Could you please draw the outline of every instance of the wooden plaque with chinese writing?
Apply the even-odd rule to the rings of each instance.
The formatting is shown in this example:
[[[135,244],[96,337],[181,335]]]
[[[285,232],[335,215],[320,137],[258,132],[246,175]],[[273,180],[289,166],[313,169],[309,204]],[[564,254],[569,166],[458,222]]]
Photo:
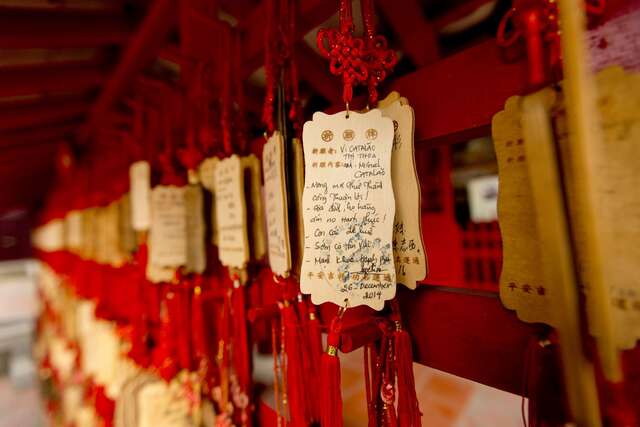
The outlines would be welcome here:
[[[291,255],[289,231],[289,225],[286,192],[284,142],[281,134],[276,131],[268,140],[263,149],[262,159],[265,194],[265,207],[269,263],[273,273],[282,277],[287,277],[291,268]]]
[[[521,118],[522,114],[520,106],[522,98],[515,96],[508,99],[504,110],[494,115],[492,123],[492,135],[498,162],[499,176],[498,214],[503,245],[503,261],[500,279],[500,298],[506,307],[516,311],[519,318],[527,322],[538,322],[554,325],[553,311],[551,306],[552,290],[545,282],[541,266],[540,241],[535,214],[535,207],[527,167]]]
[[[587,148],[593,162],[590,173],[596,188],[595,218],[599,224],[603,273],[609,289],[611,312],[615,324],[616,342],[620,349],[634,348],[640,336],[640,168],[636,165],[640,155],[640,74],[627,72],[618,67],[610,67],[596,74],[598,112],[601,120],[602,137],[597,139],[598,143]],[[604,303],[591,298],[589,264],[582,243],[586,239],[581,213],[582,198],[576,194],[576,181],[580,179],[571,167],[572,145],[567,131],[566,118],[561,97],[555,109],[557,136],[565,174],[565,184],[574,237],[580,281],[586,295],[587,311],[590,317],[597,311],[591,305]],[[600,323],[593,319],[589,322],[592,334],[598,336],[600,332],[593,327]]]
[[[386,99],[380,102],[380,108],[383,115],[393,120],[394,126],[394,139],[391,162],[391,168],[396,210],[395,214],[393,247],[397,281],[412,289],[416,288],[416,282],[423,280],[427,273],[427,261],[422,238],[421,224],[420,187],[414,157],[414,113],[406,98],[400,98],[397,92],[392,92]]]
[[[374,109],[366,113],[342,112],[332,115],[315,113],[312,121],[305,123],[303,133],[305,161],[305,181],[303,204],[305,247],[300,281],[302,293],[310,294],[314,305],[329,301],[342,306],[367,305],[377,310],[382,309],[386,300],[393,298],[396,286],[392,244],[395,207],[391,177],[391,154],[394,132],[392,119],[383,117],[380,110]]]
[[[220,161],[215,169],[215,204],[218,235],[219,258],[224,266],[239,268],[244,268],[249,260],[249,250],[246,209],[244,194],[244,171],[241,159],[236,154]]]

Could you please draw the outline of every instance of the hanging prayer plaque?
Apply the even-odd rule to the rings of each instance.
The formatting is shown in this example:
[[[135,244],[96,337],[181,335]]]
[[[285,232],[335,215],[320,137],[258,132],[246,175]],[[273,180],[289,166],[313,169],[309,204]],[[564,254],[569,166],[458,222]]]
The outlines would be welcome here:
[[[286,194],[284,143],[282,135],[276,130],[264,146],[262,159],[265,193],[265,207],[267,230],[268,253],[270,266],[273,273],[282,277],[287,277],[291,268],[291,256],[288,223],[288,214]]]
[[[148,162],[144,161],[137,161],[130,166],[130,182],[131,204],[131,220],[134,230],[139,231],[144,231],[149,229],[150,223],[150,167]]]
[[[504,110],[494,116],[492,122],[492,133],[498,164],[500,182],[498,200],[498,214],[503,245],[503,263],[500,278],[500,298],[506,307],[516,311],[519,318],[527,322],[540,322],[552,325],[556,324],[551,303],[555,291],[545,281],[541,266],[540,239],[535,213],[534,197],[531,188],[526,161],[522,124],[521,97],[512,97],[507,100]]]
[[[147,273],[149,280],[156,281],[163,281],[171,278],[173,274],[157,274],[164,270],[168,272],[186,264],[187,259],[185,187],[172,186],[157,186],[151,191],[152,217],[149,240],[149,259]]]
[[[203,196],[201,187],[198,185],[188,185],[185,190],[186,218],[186,242],[187,246],[186,255],[186,272],[202,273],[205,269],[206,265],[206,257],[204,241],[205,229],[203,207]]]
[[[367,305],[377,310],[382,309],[385,301],[395,296],[396,275],[393,260],[392,238],[395,207],[391,177],[391,153],[394,135],[393,121],[383,116],[380,110],[374,109],[366,113],[342,112],[332,115],[315,113],[312,121],[305,123],[303,133],[305,161],[305,184],[303,198],[305,245],[301,276],[301,291],[310,294],[314,305],[329,301],[342,306]]]
[[[394,128],[394,138],[391,161],[391,168],[396,210],[395,214],[393,247],[397,281],[412,289],[416,288],[416,282],[424,279],[427,273],[427,263],[421,230],[420,189],[414,158],[414,115],[413,110],[405,98],[400,98],[397,92],[393,92],[379,104],[383,115],[393,120]]]
[[[241,160],[236,154],[220,161],[215,170],[215,204],[218,235],[219,258],[224,266],[239,268],[244,268],[249,260],[249,252],[246,208],[244,196],[244,175]]]
[[[83,244],[82,225],[82,210],[73,210],[67,214],[65,223],[66,243],[67,249],[74,253],[78,254]]]
[[[215,193],[215,170],[218,164],[219,160],[217,157],[211,157],[204,160],[199,167],[199,175],[202,186],[211,193]],[[216,217],[215,200],[215,195],[211,199],[211,218],[210,216],[212,233],[211,240],[214,245],[218,245],[218,235]]]
[[[295,272],[299,274],[301,267],[304,249],[304,225],[302,209],[302,198],[304,190],[304,159],[302,141],[298,138],[291,139],[291,154],[292,159],[291,164],[291,177],[292,181],[294,206],[292,206],[295,219],[295,236],[294,240],[295,244],[292,250],[292,267]]]
[[[595,75],[598,92],[597,98],[598,114],[601,120],[602,138],[595,138],[596,143],[588,147],[592,161],[589,172],[595,185],[595,215],[599,224],[603,272],[609,289],[611,312],[615,327],[616,343],[620,349],[634,348],[640,336],[640,277],[638,273],[640,261],[640,170],[636,165],[640,150],[640,74],[627,72],[619,67],[610,67]],[[566,113],[561,98],[556,106],[557,115],[556,130],[565,173],[565,184],[574,237],[581,285],[586,295],[587,309],[592,334],[597,337],[600,333],[595,315],[599,311],[595,305],[605,303],[596,299],[591,291],[590,259],[587,255],[584,242],[588,237],[585,232],[583,198],[578,193],[580,177],[571,166],[570,160],[574,149],[567,131]]]
[[[267,251],[267,243],[265,237],[265,231],[264,227],[265,223],[262,198],[262,179],[261,164],[257,157],[252,155],[242,158],[242,164],[244,168],[244,178],[245,196],[248,203],[247,208],[247,223],[249,227],[250,237],[250,258],[254,260],[259,260],[263,259]]]

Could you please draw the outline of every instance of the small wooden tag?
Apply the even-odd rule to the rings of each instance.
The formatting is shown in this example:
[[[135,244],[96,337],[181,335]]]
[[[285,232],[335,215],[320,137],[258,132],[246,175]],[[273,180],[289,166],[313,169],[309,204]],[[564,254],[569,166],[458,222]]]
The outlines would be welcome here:
[[[37,228],[33,233],[32,240],[35,247],[44,251],[56,251],[64,249],[65,243],[65,225],[63,219],[55,219]]]
[[[211,157],[204,160],[200,165],[198,170],[200,182],[204,188],[212,192],[215,190],[215,170],[220,160],[216,157]]]
[[[293,206],[291,207],[294,213],[295,223],[295,232],[294,245],[292,248],[292,270],[299,276],[301,269],[304,250],[304,226],[302,206],[302,200],[304,189],[304,158],[302,142],[299,138],[293,138],[291,146],[291,175],[293,191]]]
[[[151,217],[150,208],[150,167],[148,162],[144,161],[136,161],[130,167],[130,182],[132,226],[137,231],[145,231],[149,229]]]
[[[175,269],[186,264],[187,260],[187,251],[185,187],[169,186],[157,186],[151,191],[152,218],[149,239],[149,259],[147,271],[148,278],[153,281],[158,281],[158,276],[154,274],[160,269]]]
[[[392,243],[395,206],[391,176],[391,153],[394,135],[393,121],[384,117],[379,109],[373,109],[366,113],[342,112],[332,115],[315,113],[312,121],[306,122],[303,131],[305,162],[305,185],[303,197],[305,248],[301,276],[301,292],[311,295],[314,305],[329,301],[342,306],[366,305],[381,311],[386,300],[394,298],[396,286]]]
[[[275,131],[264,146],[262,157],[265,193],[265,208],[267,228],[269,263],[274,274],[283,277],[287,277],[291,268],[291,255],[288,223],[289,225],[286,193],[284,143],[281,133]]]
[[[188,185],[185,190],[186,218],[186,238],[187,249],[186,272],[203,273],[206,267],[205,230],[203,206],[203,199],[202,188],[198,185]]]
[[[215,204],[216,200],[215,195],[215,170],[220,160],[216,157],[211,157],[204,160],[199,167],[199,171],[200,181],[203,187],[213,195],[211,198],[211,243],[218,246],[218,235]]]
[[[246,206],[244,196],[244,173],[241,160],[237,155],[233,155],[220,161],[215,170],[215,204],[217,227],[219,235],[218,244],[219,249],[218,254],[222,264],[229,267],[244,268],[249,260],[249,251]]]
[[[500,297],[504,306],[515,311],[520,319],[527,322],[540,322],[555,326],[556,320],[553,314],[552,299],[553,291],[545,281],[541,266],[540,239],[535,213],[536,211],[527,168],[522,125],[521,97],[514,96],[507,100],[504,109],[492,118],[492,135],[498,163],[500,182],[498,200],[498,214],[503,245],[503,261],[500,279]]]
[[[260,160],[254,155],[250,155],[242,158],[242,163],[244,170],[245,199],[248,203],[247,210],[247,223],[249,227],[250,234],[250,259],[257,261],[262,260],[265,256],[267,252],[267,247],[265,227],[265,220],[262,196],[262,174]]]
[[[88,208],[83,211],[82,219],[83,221],[82,227],[83,231],[82,232],[83,236],[88,236],[83,241],[82,247],[80,253],[81,257],[86,260],[94,260],[94,251],[95,245],[97,238],[92,238],[89,236],[95,236],[94,231],[95,222],[96,216],[96,208]]]
[[[406,98],[400,98],[397,92],[392,92],[386,99],[380,102],[382,114],[394,121],[394,140],[391,161],[391,168],[396,210],[395,214],[393,247],[397,281],[412,289],[416,289],[416,282],[424,279],[427,273],[427,261],[422,238],[421,224],[420,187],[415,163],[414,148],[414,113]]]
[[[129,194],[125,194],[120,201],[119,221],[120,227],[120,249],[124,254],[129,255],[135,251],[137,247],[137,243],[136,234],[131,222],[131,199]]]
[[[82,211],[78,210],[73,210],[67,214],[65,223],[66,243],[67,249],[76,254],[80,252],[83,242]]]

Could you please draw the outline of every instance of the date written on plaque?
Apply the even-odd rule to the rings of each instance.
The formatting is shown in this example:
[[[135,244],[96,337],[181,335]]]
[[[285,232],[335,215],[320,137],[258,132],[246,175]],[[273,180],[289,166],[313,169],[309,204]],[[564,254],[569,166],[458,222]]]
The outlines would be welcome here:
[[[382,309],[385,301],[395,296],[396,278],[392,245],[395,204],[391,176],[391,153],[394,135],[393,120],[382,116],[380,110],[374,109],[365,113],[351,112],[348,117],[345,112],[329,115],[322,113],[315,113],[312,121],[305,123],[303,134],[305,162],[305,183],[303,197],[304,240],[305,244],[301,275],[301,291],[311,295],[314,305],[329,301],[342,306],[367,305],[377,310]]]

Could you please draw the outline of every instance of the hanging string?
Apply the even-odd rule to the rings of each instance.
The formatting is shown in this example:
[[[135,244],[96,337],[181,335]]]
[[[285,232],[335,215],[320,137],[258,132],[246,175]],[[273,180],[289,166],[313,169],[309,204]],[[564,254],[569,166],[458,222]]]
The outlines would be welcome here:
[[[222,93],[221,106],[221,122],[223,146],[226,155],[229,156],[233,154],[231,122],[231,109],[232,105],[231,94],[231,62],[229,59],[231,55],[231,34],[229,26],[227,24],[224,28],[224,32],[223,37],[225,57],[227,60],[223,61]]]
[[[298,71],[296,57],[295,53],[296,29],[297,3],[295,0],[289,0],[289,11],[288,15],[289,21],[288,43],[290,47],[289,50],[289,84],[291,93],[289,118],[293,124],[294,131],[297,137],[301,137],[303,118],[300,100]]]
[[[419,403],[416,395],[415,382],[413,370],[413,354],[412,350],[411,339],[407,331],[403,328],[398,300],[394,298],[391,302],[392,311],[390,318],[394,325],[393,338],[393,345],[395,354],[394,358],[397,378],[398,398],[398,422],[401,427],[412,427],[421,426],[421,419],[422,413],[420,412]]]
[[[323,406],[321,407],[320,420],[322,426],[343,427],[342,407],[343,407],[341,392],[341,371],[338,353],[342,328],[342,317],[346,308],[341,307],[339,313],[331,322],[327,338],[327,350],[322,354],[321,361],[321,375],[320,398]]]
[[[351,0],[341,0],[339,14],[340,18],[339,29],[320,29],[317,34],[316,42],[320,53],[330,61],[330,73],[342,77],[343,91],[343,100],[347,106],[352,100],[354,86],[365,83],[368,78],[368,70],[363,59],[364,41],[360,38],[356,38],[353,34],[354,26],[352,16],[352,9]]]
[[[387,47],[386,38],[375,33],[373,5],[373,0],[362,0],[361,5],[363,21],[365,26],[365,33],[363,38],[355,37],[351,1],[347,0],[341,0],[340,7],[340,19],[339,30],[333,29],[322,29],[318,31],[316,40],[318,48],[321,54],[330,60],[330,72],[335,75],[341,76],[343,85],[343,100],[348,108],[353,96],[353,88],[358,85],[367,85],[369,94],[369,104],[376,105],[378,97],[377,87],[398,62],[395,52]]]
[[[262,120],[266,127],[269,134],[273,133],[275,129],[274,116],[274,111],[276,84],[276,67],[274,55],[275,49],[275,45],[277,38],[277,33],[274,20],[275,10],[274,0],[265,0],[266,14],[265,41],[265,69],[266,81],[264,105],[263,106]]]

